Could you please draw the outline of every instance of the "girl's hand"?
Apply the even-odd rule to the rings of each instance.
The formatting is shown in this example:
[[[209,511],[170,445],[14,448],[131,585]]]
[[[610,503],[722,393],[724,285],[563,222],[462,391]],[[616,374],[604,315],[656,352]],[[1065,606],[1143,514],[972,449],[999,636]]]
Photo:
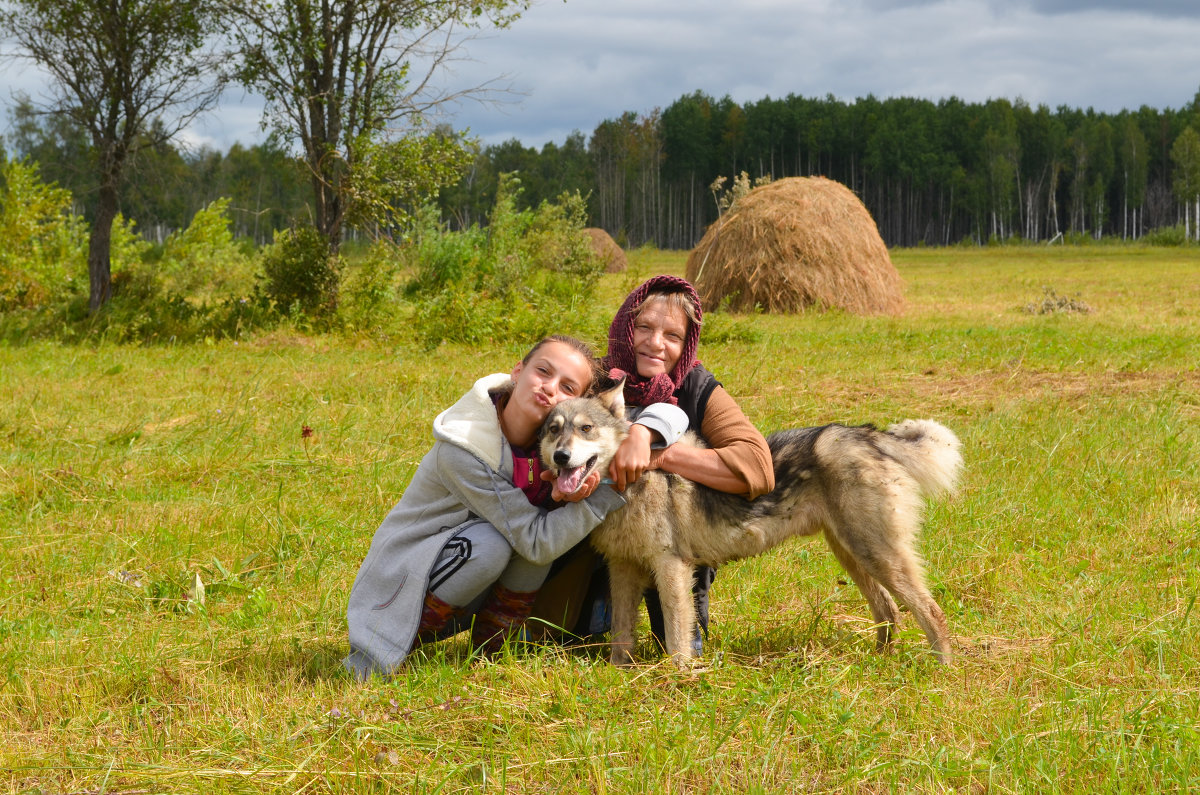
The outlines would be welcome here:
[[[635,424],[630,427],[630,433],[620,446],[610,465],[610,476],[617,490],[623,492],[627,486],[637,481],[640,477],[651,465],[651,452],[650,448],[652,432],[644,426]]]
[[[556,484],[552,488],[551,498],[558,502],[578,502],[590,496],[598,486],[602,478],[598,470],[593,472],[585,478],[579,489],[570,494],[565,494],[559,491]],[[555,479],[549,471],[543,471],[541,475],[542,479],[553,483]]]

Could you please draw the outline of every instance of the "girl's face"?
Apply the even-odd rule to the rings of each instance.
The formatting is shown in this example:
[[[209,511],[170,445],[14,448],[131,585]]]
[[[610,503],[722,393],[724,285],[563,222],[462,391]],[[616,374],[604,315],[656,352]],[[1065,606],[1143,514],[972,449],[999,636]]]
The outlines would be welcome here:
[[[633,345],[639,375],[648,378],[664,373],[669,374],[679,361],[689,328],[689,319],[681,307],[670,305],[662,299],[651,299],[643,307],[634,322]]]
[[[568,399],[582,396],[591,385],[592,369],[589,361],[583,354],[566,344],[551,340],[538,348],[527,361],[517,365],[511,373],[515,386],[508,404],[540,424],[554,405]]]

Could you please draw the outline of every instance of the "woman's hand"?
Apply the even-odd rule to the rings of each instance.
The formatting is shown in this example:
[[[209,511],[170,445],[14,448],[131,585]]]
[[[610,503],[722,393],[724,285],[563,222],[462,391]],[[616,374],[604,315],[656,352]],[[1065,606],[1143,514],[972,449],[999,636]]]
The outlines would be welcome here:
[[[569,494],[565,494],[558,490],[553,474],[547,471],[541,472],[541,479],[553,483],[551,498],[558,502],[578,502],[590,496],[598,486],[602,478],[601,473],[597,470],[588,475],[577,490]]]
[[[651,467],[651,448],[652,431],[643,425],[635,424],[631,426],[629,435],[620,446],[610,465],[610,476],[617,490],[623,492],[627,486],[637,481],[645,471]]]

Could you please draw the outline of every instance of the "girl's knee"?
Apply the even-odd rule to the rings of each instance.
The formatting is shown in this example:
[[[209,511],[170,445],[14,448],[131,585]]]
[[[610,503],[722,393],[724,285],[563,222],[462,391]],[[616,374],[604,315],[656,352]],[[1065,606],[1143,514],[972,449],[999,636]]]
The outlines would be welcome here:
[[[433,571],[430,581],[430,589],[443,599],[460,606],[464,605],[495,583],[510,564],[513,557],[512,548],[504,537],[490,525],[483,523],[476,523],[462,530],[447,544]]]
[[[521,592],[531,592],[539,589],[547,577],[551,568],[551,564],[534,564],[514,554],[507,565],[498,578],[500,583],[511,590]]]

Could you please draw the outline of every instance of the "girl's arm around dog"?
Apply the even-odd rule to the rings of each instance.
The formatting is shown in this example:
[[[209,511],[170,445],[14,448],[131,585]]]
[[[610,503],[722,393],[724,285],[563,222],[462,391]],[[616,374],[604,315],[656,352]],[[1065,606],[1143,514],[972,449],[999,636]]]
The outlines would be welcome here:
[[[504,535],[518,555],[534,564],[548,564],[577,544],[612,511],[624,505],[625,499],[607,485],[600,486],[589,498],[549,511],[531,505],[524,492],[468,452],[454,445],[440,442],[433,449],[442,482],[472,513],[488,522]]]

